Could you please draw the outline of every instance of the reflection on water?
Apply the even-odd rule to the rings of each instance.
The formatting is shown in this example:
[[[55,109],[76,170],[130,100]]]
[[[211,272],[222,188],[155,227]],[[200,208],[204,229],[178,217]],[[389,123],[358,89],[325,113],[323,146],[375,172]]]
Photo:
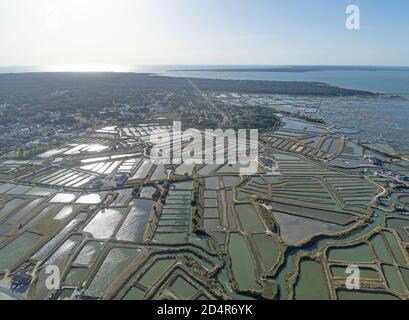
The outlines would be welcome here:
[[[56,195],[49,201],[52,203],[71,203],[76,197],[76,195],[75,194],[67,193],[60,193]]]
[[[145,229],[153,203],[153,201],[149,200],[145,200],[139,199],[131,202],[131,210],[129,213],[122,226],[119,230],[117,234],[117,240],[127,241],[142,242]]]
[[[74,263],[78,265],[89,267],[96,261],[98,255],[102,249],[104,243],[102,242],[93,241],[89,241],[82,249],[75,260]]]
[[[85,212],[81,212],[55,236],[48,242],[38,251],[34,254],[32,258],[35,259],[42,259],[46,257],[55,247],[58,243],[64,239],[78,224],[84,220],[87,214]]]
[[[94,238],[99,239],[108,239],[112,236],[114,231],[122,217],[122,210],[118,209],[107,209],[99,211],[99,212],[84,229],[85,232],[89,232]]]
[[[64,206],[57,214],[54,218],[54,220],[62,220],[66,218],[73,212],[74,208],[73,206]]]
[[[75,246],[80,242],[81,238],[80,236],[72,236],[64,242],[49,258],[43,265],[41,270],[38,272],[37,277],[36,285],[33,287],[31,292],[36,299],[46,299],[50,292],[46,286],[46,280],[49,275],[46,271],[47,266],[51,265],[56,266],[61,270],[63,267],[65,262],[68,257],[72,252]]]
[[[117,277],[135,257],[139,254],[140,250],[139,249],[123,248],[112,248],[103,263],[94,278],[86,292],[87,295],[98,297],[102,296],[106,290]]]

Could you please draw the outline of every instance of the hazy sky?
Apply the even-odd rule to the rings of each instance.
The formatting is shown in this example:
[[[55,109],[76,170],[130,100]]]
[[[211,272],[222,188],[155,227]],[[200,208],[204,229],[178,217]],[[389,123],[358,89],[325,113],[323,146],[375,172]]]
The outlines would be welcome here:
[[[54,0],[0,0],[0,66],[32,66],[82,64],[136,65],[141,64],[350,64],[373,65],[409,65],[409,0],[279,0]],[[348,31],[345,26],[345,8],[351,4],[359,5],[361,12],[361,31]]]

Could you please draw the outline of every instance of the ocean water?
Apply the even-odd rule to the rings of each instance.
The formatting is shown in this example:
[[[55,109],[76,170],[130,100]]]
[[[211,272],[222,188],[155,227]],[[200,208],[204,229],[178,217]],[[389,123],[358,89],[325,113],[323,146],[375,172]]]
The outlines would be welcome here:
[[[358,70],[343,70],[296,72],[251,72],[201,71],[167,71],[159,73],[162,75],[182,77],[242,80],[290,81],[298,81],[321,82],[345,88],[364,90],[382,93],[404,95],[409,95],[409,70],[405,68],[404,70],[376,70],[372,71]]]

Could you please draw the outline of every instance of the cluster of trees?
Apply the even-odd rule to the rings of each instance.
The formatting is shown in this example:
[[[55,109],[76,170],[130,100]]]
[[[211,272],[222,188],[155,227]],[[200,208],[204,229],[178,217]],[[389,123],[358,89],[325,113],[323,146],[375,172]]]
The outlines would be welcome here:
[[[240,114],[236,115],[233,121],[232,127],[235,129],[258,129],[262,131],[266,129],[271,129],[278,126],[280,122],[279,118],[275,115],[274,111],[270,108],[264,107],[251,107],[247,108],[240,108]]]

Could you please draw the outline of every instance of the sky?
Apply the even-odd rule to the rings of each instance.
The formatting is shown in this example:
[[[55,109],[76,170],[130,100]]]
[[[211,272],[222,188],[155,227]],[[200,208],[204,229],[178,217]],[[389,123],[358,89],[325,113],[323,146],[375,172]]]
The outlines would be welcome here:
[[[207,64],[283,65],[364,65],[409,66],[409,18],[409,0],[279,0],[53,0],[0,0],[0,67],[15,66],[78,65],[137,65],[152,64],[175,65]],[[352,4],[360,8],[360,30],[351,31],[345,27],[346,7]]]

